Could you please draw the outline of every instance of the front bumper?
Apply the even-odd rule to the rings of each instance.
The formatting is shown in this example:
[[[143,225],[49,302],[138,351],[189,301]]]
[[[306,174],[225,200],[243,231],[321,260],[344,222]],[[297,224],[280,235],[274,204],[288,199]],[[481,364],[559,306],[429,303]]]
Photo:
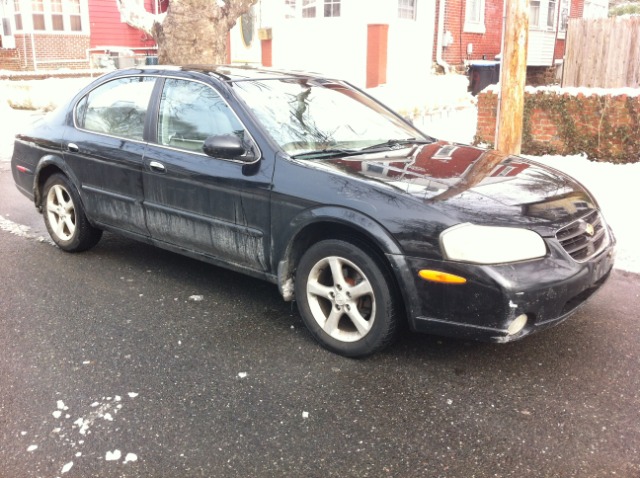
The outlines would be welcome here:
[[[502,265],[485,266],[424,259],[415,257],[395,256],[394,267],[401,286],[410,324],[413,330],[432,334],[492,342],[508,342],[560,323],[571,315],[597,290],[605,283],[613,267],[615,252],[615,243],[612,235],[611,242],[600,254],[586,262],[579,263],[570,258],[557,242],[548,243],[550,254],[539,260]],[[428,282],[418,277],[418,271],[423,269],[437,270],[465,277],[468,283],[459,285]],[[509,325],[521,314],[527,314],[527,322],[523,329],[513,335],[508,332]]]

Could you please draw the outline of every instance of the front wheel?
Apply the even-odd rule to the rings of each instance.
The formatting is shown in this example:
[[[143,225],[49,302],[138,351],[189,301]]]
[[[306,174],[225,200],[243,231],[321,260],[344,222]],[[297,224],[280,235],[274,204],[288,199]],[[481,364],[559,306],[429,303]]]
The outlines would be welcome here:
[[[78,193],[67,177],[61,174],[53,174],[45,183],[43,190],[43,213],[46,227],[54,243],[63,250],[69,252],[80,252],[91,248],[101,239],[102,231],[91,226],[86,217]]]
[[[302,257],[297,267],[295,288],[298,307],[304,322],[318,342],[329,350],[348,357],[358,357],[372,354],[386,347],[395,337],[397,329],[397,306],[393,283],[385,269],[381,267],[371,251],[342,240],[324,240],[313,245]]]

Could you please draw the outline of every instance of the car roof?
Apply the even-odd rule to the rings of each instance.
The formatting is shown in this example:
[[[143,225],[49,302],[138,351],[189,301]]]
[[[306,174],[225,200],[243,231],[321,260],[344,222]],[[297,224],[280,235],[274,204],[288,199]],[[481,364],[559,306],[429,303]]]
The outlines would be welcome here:
[[[160,72],[175,71],[199,73],[214,77],[222,81],[237,81],[267,79],[300,78],[313,78],[318,79],[326,77],[318,73],[296,70],[287,70],[253,66],[248,64],[244,65],[186,65],[182,66],[166,65],[162,65],[144,66],[133,69],[138,72],[143,71],[151,73],[154,72]]]

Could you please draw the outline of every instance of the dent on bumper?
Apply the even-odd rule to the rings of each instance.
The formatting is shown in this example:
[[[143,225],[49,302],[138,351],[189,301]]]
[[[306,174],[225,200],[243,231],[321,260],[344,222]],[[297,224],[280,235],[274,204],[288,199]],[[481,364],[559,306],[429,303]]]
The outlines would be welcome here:
[[[417,295],[412,314],[408,314],[411,327],[418,332],[500,343],[510,342],[558,324],[570,317],[606,282],[613,267],[614,249],[613,245],[595,258],[585,263],[577,263],[569,259],[559,247],[551,246],[551,254],[543,260],[516,264],[493,266],[479,266],[407,257],[406,264],[411,276],[412,286]],[[468,281],[463,285],[436,284],[418,279],[417,272],[422,268],[441,270],[466,277]],[[509,335],[508,328],[512,321],[522,314],[527,314],[527,322],[523,329],[516,333]]]

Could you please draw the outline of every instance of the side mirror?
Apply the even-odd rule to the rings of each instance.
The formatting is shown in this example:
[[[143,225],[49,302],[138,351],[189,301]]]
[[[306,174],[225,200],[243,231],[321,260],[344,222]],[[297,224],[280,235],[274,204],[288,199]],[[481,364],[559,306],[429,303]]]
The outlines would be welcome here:
[[[241,139],[237,136],[232,134],[220,135],[209,136],[205,141],[203,147],[204,153],[212,157],[226,159],[245,160],[240,157],[247,152]]]

